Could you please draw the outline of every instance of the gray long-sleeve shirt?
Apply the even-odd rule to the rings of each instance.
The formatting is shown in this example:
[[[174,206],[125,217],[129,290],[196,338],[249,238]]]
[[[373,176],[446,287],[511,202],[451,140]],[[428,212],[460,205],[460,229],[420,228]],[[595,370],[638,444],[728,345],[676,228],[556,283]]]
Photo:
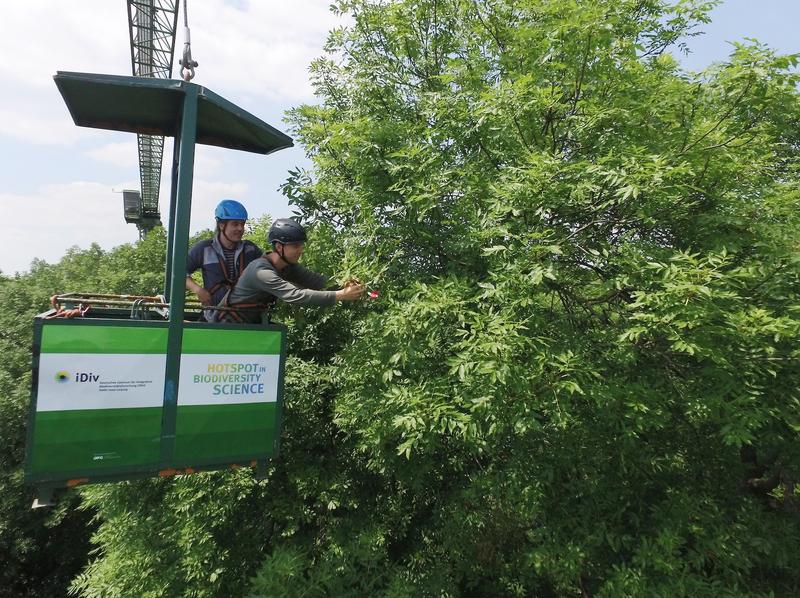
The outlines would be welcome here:
[[[251,262],[245,269],[229,296],[228,303],[232,306],[239,304],[270,304],[276,299],[297,305],[326,306],[335,304],[336,291],[321,290],[327,285],[327,278],[310,270],[299,264],[290,264],[279,273],[265,256]],[[245,320],[253,322],[260,321],[260,314],[243,310],[241,314]]]

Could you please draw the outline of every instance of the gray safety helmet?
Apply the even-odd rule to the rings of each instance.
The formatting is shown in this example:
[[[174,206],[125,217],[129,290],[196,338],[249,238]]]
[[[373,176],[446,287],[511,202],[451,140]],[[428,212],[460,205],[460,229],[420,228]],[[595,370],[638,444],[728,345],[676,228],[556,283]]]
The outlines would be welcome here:
[[[277,242],[284,244],[288,244],[305,242],[307,238],[305,230],[299,223],[292,219],[286,218],[281,218],[275,220],[270,229],[268,235],[268,242],[273,245]]]

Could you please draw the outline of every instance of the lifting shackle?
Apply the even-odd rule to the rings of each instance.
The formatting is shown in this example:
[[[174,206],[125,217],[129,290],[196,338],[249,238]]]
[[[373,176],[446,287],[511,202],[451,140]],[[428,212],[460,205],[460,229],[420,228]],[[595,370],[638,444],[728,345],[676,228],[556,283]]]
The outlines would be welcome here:
[[[178,60],[181,67],[181,77],[187,82],[191,81],[195,75],[195,67],[199,66],[197,62],[192,59],[191,50],[190,30],[188,24],[188,0],[183,0],[184,10],[184,38],[185,38],[182,58]]]

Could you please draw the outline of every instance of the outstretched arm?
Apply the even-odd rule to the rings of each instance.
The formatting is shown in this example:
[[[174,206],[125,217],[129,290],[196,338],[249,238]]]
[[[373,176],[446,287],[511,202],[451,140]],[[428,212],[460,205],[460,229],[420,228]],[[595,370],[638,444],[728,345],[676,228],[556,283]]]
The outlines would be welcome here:
[[[284,302],[300,305],[310,305],[321,306],[330,305],[337,301],[347,301],[359,299],[365,290],[359,285],[351,286],[335,291],[327,291],[302,288],[282,278],[270,269],[263,269],[258,271],[257,275],[261,288]]]

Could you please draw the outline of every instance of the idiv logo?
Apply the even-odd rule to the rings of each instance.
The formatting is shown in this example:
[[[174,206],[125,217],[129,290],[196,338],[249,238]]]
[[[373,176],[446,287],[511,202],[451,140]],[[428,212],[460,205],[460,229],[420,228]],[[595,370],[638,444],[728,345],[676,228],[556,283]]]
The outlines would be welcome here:
[[[99,375],[88,372],[79,372],[75,374],[75,381],[80,383],[83,382],[95,382],[99,380]]]
[[[91,372],[79,372],[75,373],[74,378],[70,372],[63,370],[56,372],[54,379],[59,383],[67,383],[72,379],[76,382],[80,383],[91,382],[95,382],[99,381],[100,376]]]

